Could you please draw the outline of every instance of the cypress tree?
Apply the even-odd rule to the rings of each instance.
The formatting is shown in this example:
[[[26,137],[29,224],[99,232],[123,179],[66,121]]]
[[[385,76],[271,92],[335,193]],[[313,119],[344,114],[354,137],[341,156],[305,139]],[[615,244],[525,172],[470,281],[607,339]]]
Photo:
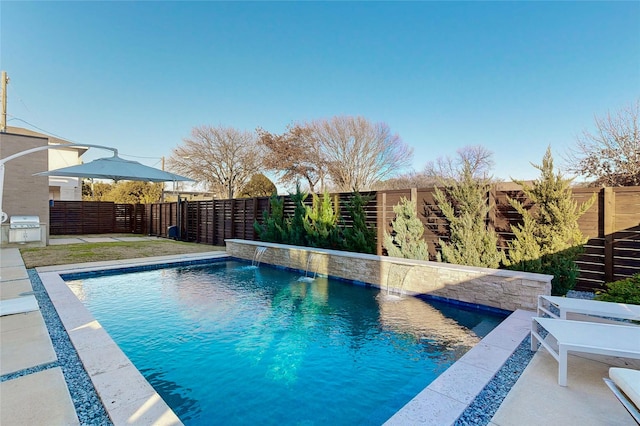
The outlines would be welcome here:
[[[508,245],[509,250],[508,263],[510,269],[537,272],[553,275],[552,286],[552,294],[564,295],[575,286],[578,275],[578,268],[574,261],[583,250],[583,245],[587,240],[580,231],[577,221],[591,206],[595,200],[595,195],[588,201],[580,205],[573,199],[570,185],[572,180],[554,172],[553,160],[549,146],[545,154],[541,165],[533,165],[541,172],[541,176],[530,186],[524,182],[515,180],[523,189],[524,194],[533,204],[532,208],[527,208],[517,200],[508,198],[510,205],[515,208],[522,217],[522,223],[510,226],[515,237]]]
[[[434,197],[439,207],[449,223],[450,237],[448,242],[438,241],[442,251],[438,255],[438,260],[450,263],[481,267],[498,268],[503,258],[503,253],[497,249],[498,239],[497,235],[493,229],[488,229],[485,220],[491,207],[487,201],[487,196],[489,185],[487,180],[474,178],[469,163],[464,163],[460,181],[450,180],[443,190],[436,187]]]
[[[342,242],[344,250],[361,253],[375,254],[376,250],[376,230],[367,226],[366,219],[366,212],[364,207],[372,199],[371,195],[366,197],[355,191],[346,206],[352,221],[352,225],[343,229],[343,240]]]
[[[312,193],[313,202],[311,207],[306,207],[306,213],[304,222],[303,222],[306,233],[307,242],[311,247],[333,248],[336,243],[336,239],[338,219],[338,213],[334,208],[334,203],[331,196],[325,190],[321,200],[318,195]]]
[[[400,202],[392,208],[397,217],[391,223],[393,233],[389,234],[385,231],[384,240],[384,246],[389,256],[422,260],[428,260],[428,249],[426,241],[422,237],[424,230],[424,225],[417,216],[416,202],[402,197]]]
[[[261,241],[279,243],[284,242],[287,231],[287,225],[284,216],[284,200],[275,193],[269,198],[270,208],[270,214],[268,210],[263,211],[263,224],[258,223],[258,221],[255,221],[253,226]]]
[[[296,184],[296,194],[289,194],[294,204],[294,214],[287,223],[287,234],[285,242],[286,244],[305,246],[307,242],[306,235],[305,225],[304,225],[307,208],[304,202],[308,195],[308,193],[301,191],[300,185]]]

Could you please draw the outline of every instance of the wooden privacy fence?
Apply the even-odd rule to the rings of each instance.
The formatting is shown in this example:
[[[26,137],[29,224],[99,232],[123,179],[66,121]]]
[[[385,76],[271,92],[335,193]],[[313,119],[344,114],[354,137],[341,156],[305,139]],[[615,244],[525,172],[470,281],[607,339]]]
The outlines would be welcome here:
[[[128,232],[176,238],[186,241],[223,246],[225,239],[236,238],[250,240],[258,239],[253,227],[254,221],[263,222],[263,212],[270,209],[268,197],[242,199],[177,202],[139,206],[99,202],[56,202],[50,209],[51,235],[66,234]],[[640,273],[640,187],[622,187],[618,188],[574,188],[573,193],[576,202],[586,202],[595,192],[597,200],[579,221],[581,231],[588,238],[584,253],[577,262],[581,272],[577,290],[600,290],[605,283]],[[365,207],[367,225],[377,228],[377,254],[383,254],[382,244],[384,232],[391,232],[390,222],[396,217],[393,208],[403,198],[415,200],[419,217],[425,225],[424,237],[428,244],[430,255],[435,258],[439,240],[448,240],[448,224],[433,199],[433,188],[378,191],[362,194],[372,198]],[[510,184],[498,184],[487,194],[491,208],[486,220],[488,226],[496,230],[499,237],[499,247],[504,248],[513,236],[511,225],[520,222],[521,216],[508,204],[507,197],[519,199],[526,204],[522,191]],[[337,199],[341,218],[346,226],[350,226],[346,205],[352,193],[333,194]],[[285,215],[292,215],[295,207],[289,196],[284,196]],[[305,202],[310,205],[312,201],[309,196]]]
[[[144,205],[118,204],[107,202],[75,201],[54,201],[50,206],[49,212],[50,220],[50,235],[59,235],[97,234],[112,233],[146,233],[146,228],[144,227],[145,209]]]
[[[602,289],[604,283],[624,278],[640,272],[640,187],[617,187],[615,188],[573,188],[573,197],[579,204],[587,201],[596,193],[596,201],[578,221],[580,229],[588,240],[584,247],[584,252],[577,261],[580,271],[577,289],[590,291]],[[435,256],[439,240],[448,241],[448,223],[438,208],[433,197],[433,188],[426,189],[398,190],[378,192],[379,225],[378,230],[378,253],[381,253],[381,237],[383,229],[390,230],[389,223],[395,216],[393,208],[403,197],[416,200],[419,216],[425,225],[425,239],[428,243],[430,255]],[[514,237],[510,226],[521,221],[521,216],[508,202],[507,197],[514,198],[527,205],[523,192],[512,185],[498,184],[492,188],[488,195],[488,201],[492,207],[486,220],[489,227],[493,227],[499,236],[498,246],[506,249],[508,241]]]

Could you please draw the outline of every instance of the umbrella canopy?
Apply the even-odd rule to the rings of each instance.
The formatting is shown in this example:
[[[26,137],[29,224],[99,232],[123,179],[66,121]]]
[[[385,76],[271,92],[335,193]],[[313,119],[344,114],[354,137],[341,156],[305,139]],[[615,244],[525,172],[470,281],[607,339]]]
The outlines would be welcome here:
[[[159,182],[184,181],[195,181],[186,177],[144,165],[138,162],[122,159],[115,153],[113,157],[105,158],[100,158],[87,163],[34,174],[37,176],[49,176],[80,177],[104,179],[110,179],[116,181],[124,180],[137,181]]]

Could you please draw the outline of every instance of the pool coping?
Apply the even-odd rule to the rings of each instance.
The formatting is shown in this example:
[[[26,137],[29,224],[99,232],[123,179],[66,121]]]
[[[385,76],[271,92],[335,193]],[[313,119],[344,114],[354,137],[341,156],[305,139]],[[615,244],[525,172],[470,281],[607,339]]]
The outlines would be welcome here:
[[[415,424],[439,426],[454,424],[467,408],[487,385],[528,335],[531,328],[531,318],[537,315],[533,311],[517,310],[510,315],[477,344],[446,370],[395,414],[384,423],[388,426]]]
[[[231,257],[228,253],[219,251],[191,254],[43,267],[35,268],[111,420],[116,424],[127,424],[133,422],[143,424],[174,425],[182,424],[175,414],[156,392],[92,315],[66,284],[61,275],[83,272],[100,271],[196,261],[213,260]],[[385,425],[421,424],[438,426],[452,424],[457,420],[500,369],[530,332],[531,317],[535,316],[535,312],[518,310],[511,314],[484,338],[402,408],[386,421]]]
[[[43,267],[35,268],[62,323],[109,417],[114,424],[183,425],[178,417],[143,376],[67,285],[61,276],[66,273],[118,269],[129,266],[143,266],[228,257],[225,252],[209,252],[174,256],[165,256],[149,258]]]

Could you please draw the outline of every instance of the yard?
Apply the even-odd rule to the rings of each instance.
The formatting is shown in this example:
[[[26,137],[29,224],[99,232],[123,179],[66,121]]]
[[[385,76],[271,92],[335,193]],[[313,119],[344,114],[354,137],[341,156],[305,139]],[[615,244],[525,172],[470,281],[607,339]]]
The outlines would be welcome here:
[[[26,248],[20,249],[21,254],[25,265],[27,269],[38,267],[56,265],[72,264],[90,262],[116,260],[191,253],[214,251],[224,251],[225,247],[183,242],[159,238],[136,241],[88,242],[68,244],[52,245],[44,247]],[[119,236],[110,234],[99,237],[117,237]],[[58,236],[50,241],[62,238],[64,236]],[[130,233],[126,237],[133,237]],[[69,238],[76,238],[79,236],[73,236]]]

